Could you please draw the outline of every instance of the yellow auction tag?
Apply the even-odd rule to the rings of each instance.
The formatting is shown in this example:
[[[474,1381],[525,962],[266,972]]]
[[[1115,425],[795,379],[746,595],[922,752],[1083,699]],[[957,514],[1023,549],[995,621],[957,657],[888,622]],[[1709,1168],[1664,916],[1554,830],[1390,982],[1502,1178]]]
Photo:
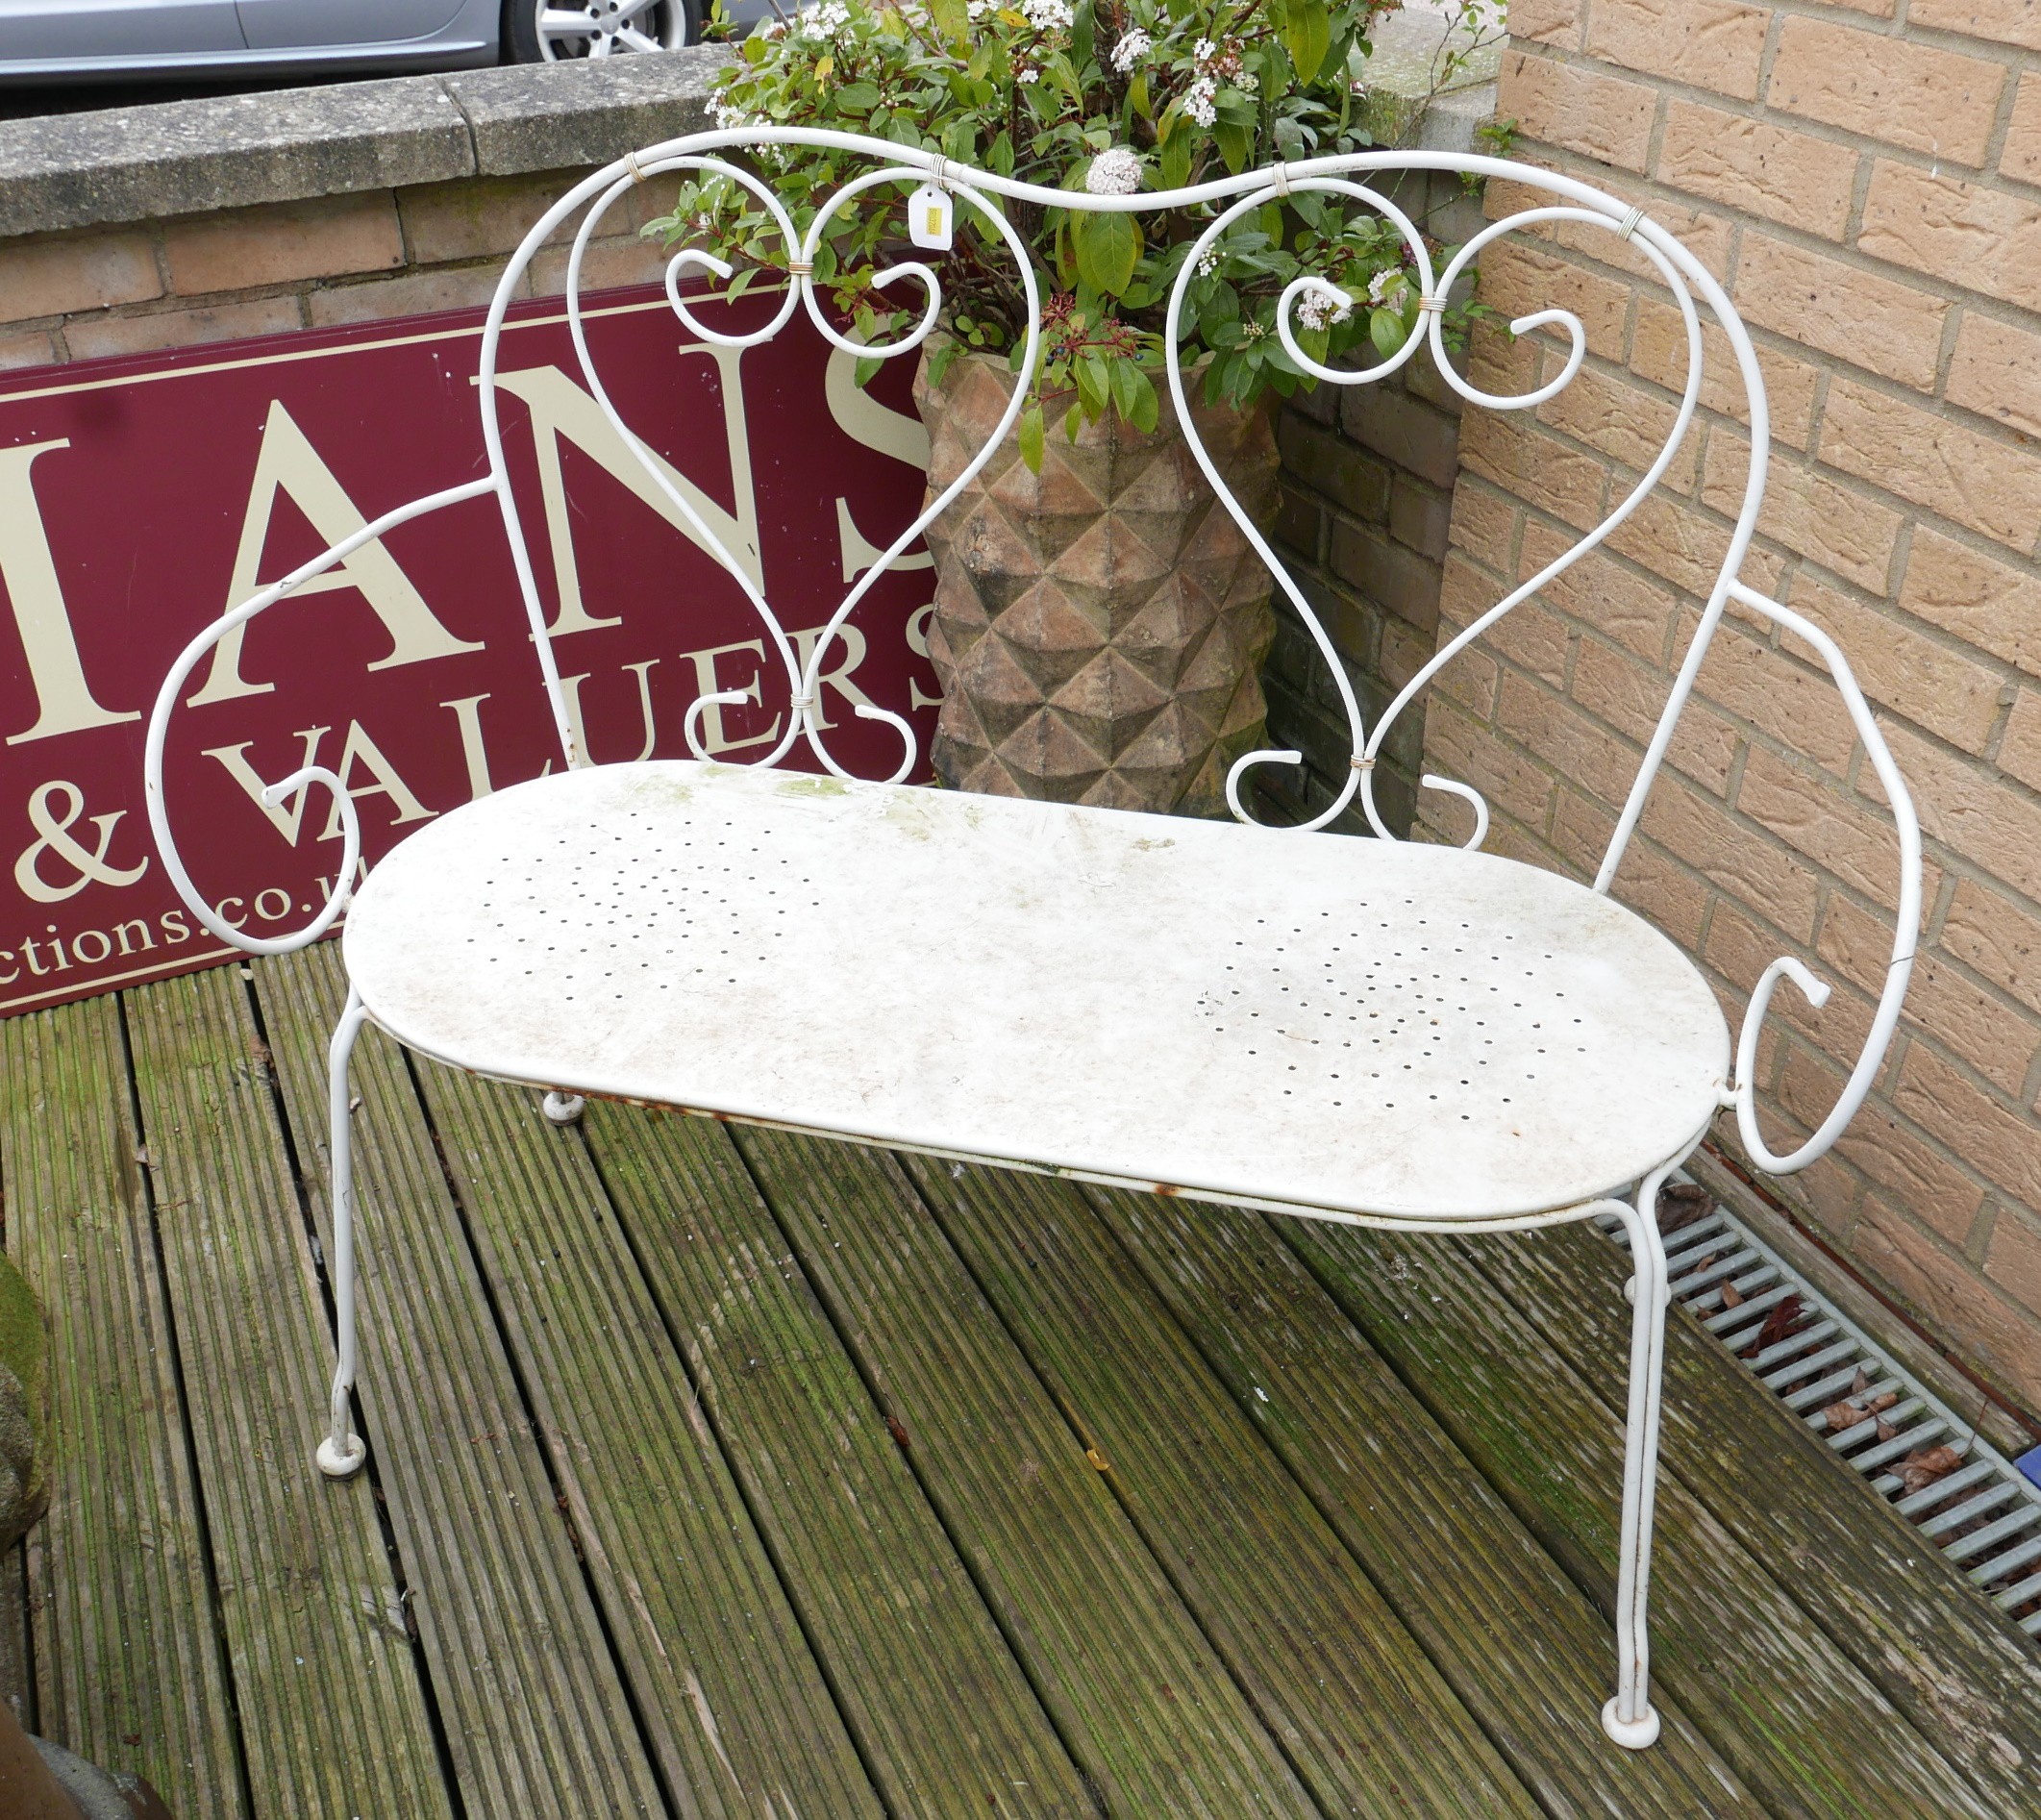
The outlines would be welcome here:
[[[951,198],[947,192],[932,184],[925,184],[914,191],[908,202],[908,228],[910,242],[919,247],[934,250],[948,250],[953,242],[953,207]]]

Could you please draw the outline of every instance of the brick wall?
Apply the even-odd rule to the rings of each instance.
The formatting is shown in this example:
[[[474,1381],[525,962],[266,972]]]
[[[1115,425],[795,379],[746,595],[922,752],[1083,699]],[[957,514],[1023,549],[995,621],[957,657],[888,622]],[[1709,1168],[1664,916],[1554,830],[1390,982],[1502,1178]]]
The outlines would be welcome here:
[[[1342,389],[1323,385],[1282,408],[1277,426],[1283,471],[1278,539],[1283,556],[1345,663],[1368,728],[1435,648],[1458,448],[1460,403],[1422,352],[1388,381]],[[1282,810],[1301,817],[1318,813],[1347,783],[1351,739],[1337,690],[1312,639],[1279,596],[1279,634],[1264,674],[1272,744],[1303,752],[1302,774],[1267,767],[1257,779]],[[1421,697],[1393,726],[1375,778],[1375,799],[1386,824],[1400,835],[1411,828],[1424,743],[1425,704]],[[1398,198],[1435,239],[1461,241],[1481,227],[1479,208],[1455,177],[1404,182]],[[1353,805],[1332,826],[1344,832],[1367,833],[1364,815]]]
[[[18,367],[351,323],[487,304],[510,249],[583,171],[497,178],[471,178],[171,217],[162,221],[0,238],[0,367]],[[637,227],[660,212],[665,186],[651,185],[632,193],[605,221],[616,231],[591,242],[583,269],[585,288],[649,282],[663,270],[659,248],[637,238]],[[527,274],[523,294],[544,297],[564,290],[564,248],[539,255]]]
[[[1872,1101],[1829,1159],[1770,1187],[1806,1234],[2027,1409],[2041,1409],[2041,11],[2029,0],[1856,0],[1834,6],[1712,0],[1516,0],[1499,103],[1526,156],[1641,202],[1725,283],[1757,340],[1776,425],[1774,480],[1745,577],[1831,630],[1851,657],[1918,799],[1928,841],[1926,935],[1906,1018]],[[1891,937],[1895,847],[1865,763],[1832,692],[1792,640],[1733,616],[1725,626],[1616,888],[1704,961],[1733,1019],[1771,957],[1807,955],[1839,990],[1820,1015],[1782,989],[1760,1064],[1774,1149],[1823,1115],[1857,1049]],[[1702,414],[1655,503],[1445,677],[1427,712],[1426,762],[1489,793],[1500,850],[1591,873],[1736,511],[1749,455],[1734,373],[1715,334]],[[1685,357],[1676,313],[1630,250],[1605,232],[1568,228],[1514,237],[1484,262],[1484,295],[1508,313],[1562,303],[1585,322],[1591,356],[1573,386],[1533,412],[1467,414],[1442,618],[1456,628],[1596,522],[1663,440]],[[1482,384],[1520,390],[1557,370],[1553,347],[1487,334],[1473,357]],[[1463,835],[1463,808],[1428,795],[1418,814],[1435,837]],[[1531,199],[1496,185],[1486,204],[1497,214]]]

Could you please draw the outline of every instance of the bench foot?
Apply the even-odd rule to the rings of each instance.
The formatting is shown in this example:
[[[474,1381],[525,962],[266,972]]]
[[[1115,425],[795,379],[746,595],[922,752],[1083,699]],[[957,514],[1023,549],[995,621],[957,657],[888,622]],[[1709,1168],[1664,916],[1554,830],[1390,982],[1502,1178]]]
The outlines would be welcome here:
[[[350,1432],[346,1434],[344,1449],[336,1447],[335,1439],[331,1434],[321,1441],[315,1451],[314,1459],[319,1471],[327,1477],[337,1480],[352,1477],[365,1462],[367,1448],[359,1436]]]
[[[1647,1706],[1639,1719],[1626,1720],[1618,1716],[1616,1700],[1612,1697],[1604,1707],[1601,1717],[1604,1730],[1614,1742],[1628,1749],[1642,1750],[1655,1743],[1660,1734],[1660,1719],[1655,1708]]]
[[[586,1100],[582,1096],[552,1091],[545,1094],[542,1103],[542,1110],[546,1118],[557,1125],[567,1126],[579,1121],[585,1109]]]

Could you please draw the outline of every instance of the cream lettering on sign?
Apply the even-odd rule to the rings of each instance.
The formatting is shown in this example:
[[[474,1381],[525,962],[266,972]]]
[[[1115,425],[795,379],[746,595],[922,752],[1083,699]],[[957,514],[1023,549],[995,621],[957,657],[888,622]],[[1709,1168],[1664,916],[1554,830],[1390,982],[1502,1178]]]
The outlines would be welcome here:
[[[361,530],[368,522],[279,399],[271,401],[223,611],[238,605],[261,589],[260,575],[277,496],[286,493],[304,514],[323,543],[334,544]],[[483,643],[460,641],[439,621],[380,540],[365,544],[347,559],[294,589],[298,595],[344,587],[358,590],[381,620],[391,640],[391,652],[366,666],[374,672],[485,649]],[[239,673],[244,628],[236,628],[219,640],[204,686],[187,701],[192,707],[274,691],[274,683],[247,683]]]
[[[559,603],[557,617],[547,629],[550,636],[617,625],[621,618],[591,616],[583,599],[560,451],[563,440],[580,450],[708,553],[762,589],[762,570],[756,497],[740,375],[741,350],[709,345],[681,347],[682,355],[707,355],[716,361],[729,462],[734,487],[734,510],[725,508],[649,447],[646,454],[681,504],[656,482],[614,429],[592,395],[558,366],[534,367],[498,375],[497,386],[522,400],[530,411]]]
[[[94,882],[120,888],[135,884],[148,871],[147,856],[133,867],[118,867],[109,860],[109,851],[125,810],[85,817],[86,794],[74,782],[58,778],[39,785],[28,798],[27,811],[37,838],[17,856],[12,873],[17,886],[30,900],[47,904],[64,902]],[[88,849],[69,831],[83,815],[99,834],[95,844]],[[68,870],[70,877],[47,878],[42,869],[46,860]]]
[[[860,445],[899,461],[919,471],[927,471],[931,443],[919,418],[884,406],[855,382],[856,358],[839,349],[833,349],[825,371],[825,400],[835,425]],[[884,554],[884,545],[871,543],[856,525],[846,499],[840,496],[835,501],[843,583],[849,584]],[[893,565],[895,572],[933,567],[933,556],[926,551],[903,558]]]
[[[347,795],[356,802],[377,793],[386,796],[396,810],[392,826],[433,817],[435,812],[422,805],[359,721],[350,721],[340,756],[334,768]],[[333,805],[319,839],[332,840],[343,837],[337,800]],[[358,767],[376,781],[356,788],[351,781]]]
[[[0,582],[4,584],[38,705],[37,720],[26,731],[9,735],[6,744],[17,745],[73,732],[140,719],[140,711],[112,711],[101,707],[90,694],[30,473],[37,457],[71,446],[68,437],[0,450]]]
[[[825,658],[835,660],[834,668],[826,663],[815,679],[815,725],[824,732],[835,724],[827,718],[827,695],[833,688],[854,707],[872,704],[870,698],[850,679],[866,656],[868,646],[863,635],[856,626],[845,623],[826,649]],[[818,627],[793,633],[798,662],[806,676],[823,628]]]
[[[493,790],[482,731],[479,711],[481,705],[490,699],[490,694],[484,694],[439,703],[439,707],[452,711],[456,717],[470,793],[470,801],[476,801],[492,794]]]
[[[392,826],[432,817],[436,812],[426,809],[359,721],[350,721],[338,760],[332,767],[349,796],[357,801],[379,793],[386,797],[396,810]],[[261,800],[267,783],[244,757],[253,741],[206,750],[204,756],[214,758],[294,848],[298,844],[311,785],[302,785],[279,805]],[[319,749],[330,727],[301,730],[294,735],[304,743],[301,769],[319,763]],[[334,803],[319,839],[330,840],[342,837],[338,805]],[[351,781],[359,771],[374,780],[358,787]]]
[[[294,792],[282,804],[271,804],[263,799],[267,784],[243,756],[254,742],[244,741],[235,745],[205,750],[203,755],[216,760],[294,848],[298,843],[308,794],[304,787]],[[319,727],[295,734],[305,744],[300,768],[314,765],[319,742],[330,727]]]
[[[765,655],[762,640],[753,640],[688,652],[683,656],[694,665],[698,696],[705,696],[740,686],[717,677],[717,659],[744,653],[756,659],[759,668],[754,670],[749,683],[741,686],[741,692],[752,702],[762,702],[761,678]],[[724,703],[709,703],[700,716],[704,750],[713,755],[772,743],[780,737],[781,716],[776,714],[770,728],[762,735],[741,739],[730,737],[723,723]]]

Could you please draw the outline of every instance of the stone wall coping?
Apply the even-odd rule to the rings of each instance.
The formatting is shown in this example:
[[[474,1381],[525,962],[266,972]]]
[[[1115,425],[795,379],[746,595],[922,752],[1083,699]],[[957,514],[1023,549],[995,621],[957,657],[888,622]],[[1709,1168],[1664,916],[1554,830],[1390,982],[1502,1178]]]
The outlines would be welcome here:
[[[618,59],[477,69],[28,118],[0,123],[0,237],[475,177],[503,176],[604,163],[636,147],[708,125],[709,85],[730,53],[714,45]]]
[[[708,125],[708,89],[730,52],[708,45],[628,58],[477,69],[34,117],[0,123],[0,237],[448,181],[599,165],[643,145]],[[1493,112],[1493,85],[1485,82],[1420,105],[1422,73],[1438,36],[1405,27],[1379,50],[1372,91],[1383,106],[1381,142],[1415,141],[1430,149],[1471,150],[1475,127]]]

